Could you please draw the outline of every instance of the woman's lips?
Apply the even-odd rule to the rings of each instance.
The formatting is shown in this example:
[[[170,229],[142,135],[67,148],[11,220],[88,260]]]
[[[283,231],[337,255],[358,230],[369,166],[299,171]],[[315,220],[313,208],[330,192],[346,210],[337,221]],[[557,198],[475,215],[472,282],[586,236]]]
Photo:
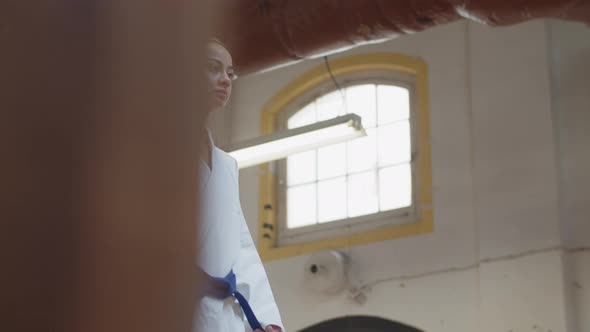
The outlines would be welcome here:
[[[223,100],[226,100],[228,96],[228,92],[226,91],[220,90],[218,90],[215,92],[218,97]]]

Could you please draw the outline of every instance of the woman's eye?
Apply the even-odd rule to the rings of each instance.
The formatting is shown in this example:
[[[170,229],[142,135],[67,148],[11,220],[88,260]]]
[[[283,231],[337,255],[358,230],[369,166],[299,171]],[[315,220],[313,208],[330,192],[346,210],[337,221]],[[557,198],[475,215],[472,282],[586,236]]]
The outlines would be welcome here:
[[[208,66],[208,71],[212,73],[217,73],[221,70],[219,65],[218,64],[210,63]]]

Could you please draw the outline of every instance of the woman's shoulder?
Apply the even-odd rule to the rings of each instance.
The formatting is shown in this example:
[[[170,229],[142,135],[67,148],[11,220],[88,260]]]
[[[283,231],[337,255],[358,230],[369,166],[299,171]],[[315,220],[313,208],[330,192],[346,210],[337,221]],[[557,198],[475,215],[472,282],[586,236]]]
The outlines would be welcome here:
[[[238,179],[239,171],[238,167],[237,160],[228,153],[219,148],[216,147],[215,150],[218,157],[217,160],[218,160],[220,164],[219,166],[224,168],[227,172],[231,173],[233,177],[237,180]]]
[[[237,160],[228,153],[223,150],[219,148],[216,148],[219,158],[224,164],[232,166],[237,168]]]

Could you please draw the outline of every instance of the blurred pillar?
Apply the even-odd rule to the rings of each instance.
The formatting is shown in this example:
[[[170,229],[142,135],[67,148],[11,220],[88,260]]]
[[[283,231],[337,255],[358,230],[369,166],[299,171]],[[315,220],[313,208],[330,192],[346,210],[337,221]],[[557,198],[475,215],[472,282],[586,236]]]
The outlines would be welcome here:
[[[4,0],[0,2],[0,247],[0,331],[190,331],[197,287],[194,271],[197,205],[197,163],[200,132],[204,123],[201,64],[210,16],[206,1],[184,2],[103,0],[99,1],[49,0],[34,1]]]

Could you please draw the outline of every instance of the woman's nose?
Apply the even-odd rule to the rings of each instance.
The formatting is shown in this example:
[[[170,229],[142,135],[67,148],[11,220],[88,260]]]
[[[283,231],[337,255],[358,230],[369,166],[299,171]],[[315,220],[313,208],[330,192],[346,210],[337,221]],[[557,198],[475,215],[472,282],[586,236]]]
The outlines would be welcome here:
[[[225,86],[229,86],[231,83],[231,81],[227,73],[225,72],[223,72],[220,77],[221,84]]]

